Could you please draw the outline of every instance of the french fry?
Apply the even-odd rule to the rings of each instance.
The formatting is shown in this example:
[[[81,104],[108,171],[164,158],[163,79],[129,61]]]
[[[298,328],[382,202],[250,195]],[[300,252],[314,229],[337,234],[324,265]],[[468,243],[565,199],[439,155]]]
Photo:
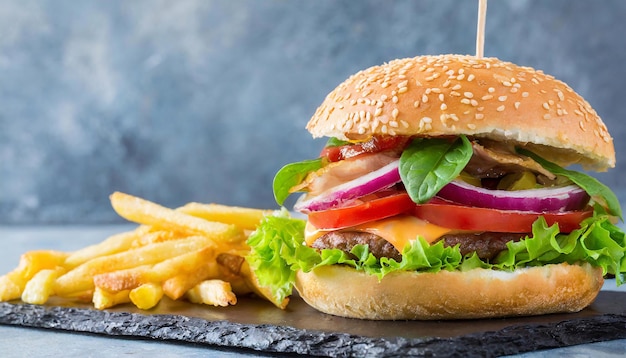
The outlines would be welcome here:
[[[273,214],[273,210],[267,210],[230,206],[212,203],[206,204],[191,202],[176,210],[193,216],[202,218],[206,220],[235,225],[246,230],[255,230],[264,216]]]
[[[220,280],[215,279],[213,280],[205,280],[187,292],[186,296],[190,302],[216,306],[227,306],[236,304],[237,300],[236,296],[232,291],[230,283]]]
[[[121,304],[130,302],[129,294],[131,291],[127,290],[115,293],[111,293],[97,287],[96,287],[93,293],[92,301],[95,308],[100,310],[112,307]]]
[[[159,231],[150,232],[140,236],[132,244],[132,248],[135,248],[155,243],[163,242],[167,241],[180,239],[186,237],[187,235],[172,231],[164,230],[157,230]]]
[[[113,235],[101,242],[81,249],[70,254],[66,259],[64,265],[69,268],[75,267],[97,257],[104,256],[127,250],[132,246],[134,242],[144,235],[149,231],[150,227],[145,225],[143,226],[139,226],[136,230]]]
[[[40,271],[31,278],[27,283],[23,292],[22,293],[21,298],[23,302],[34,304],[42,304],[46,303],[50,296],[54,294],[54,283],[59,274],[65,270],[61,268],[56,269],[45,269]]]
[[[187,291],[206,279],[219,277],[219,268],[217,262],[207,261],[206,263],[196,270],[188,274],[179,274],[164,281],[162,286],[165,295],[174,300],[176,300],[183,296]]]
[[[212,240],[204,236],[192,236],[184,239],[153,244],[135,249],[126,251],[111,255],[99,257],[82,264],[61,276],[56,280],[55,291],[58,296],[67,296],[77,292],[89,290],[94,288],[94,276],[104,273],[136,267],[140,264],[154,264],[158,262],[212,245]]]
[[[53,269],[61,265],[69,254],[63,252],[50,250],[37,250],[24,253],[20,258],[18,266],[13,270],[5,275],[0,277],[0,301],[7,301],[20,298],[25,287],[28,281],[40,271],[47,269]]]
[[[124,290],[133,289],[143,284],[152,282],[159,283],[180,274],[187,274],[193,272],[210,261],[214,255],[214,247],[205,247],[200,249],[167,259],[153,265],[144,265],[132,268],[99,274],[94,276],[93,280],[95,285],[110,292],[118,292]]]
[[[208,221],[203,219],[170,209],[149,201],[143,199],[119,192],[115,192],[110,197],[111,203],[115,211],[124,218],[131,221],[146,225],[150,225],[166,229],[183,232],[193,235],[205,235],[211,237],[217,243],[242,241],[246,238],[242,229],[234,225]]]
[[[131,290],[129,294],[129,297],[132,303],[137,307],[141,309],[146,310],[150,309],[157,305],[161,299],[163,295],[163,290],[161,286],[155,283],[147,283]]]
[[[14,271],[0,277],[0,302],[8,301],[20,298],[25,284],[21,284],[22,278]]]
[[[221,253],[217,255],[216,260],[218,264],[226,269],[230,273],[236,275],[240,273],[242,265],[245,260],[244,257],[228,253]]]
[[[20,261],[16,269],[23,280],[24,285],[38,272],[44,269],[54,269],[59,266],[62,266],[68,255],[67,253],[58,251],[48,250],[37,250],[27,252],[21,256]]]

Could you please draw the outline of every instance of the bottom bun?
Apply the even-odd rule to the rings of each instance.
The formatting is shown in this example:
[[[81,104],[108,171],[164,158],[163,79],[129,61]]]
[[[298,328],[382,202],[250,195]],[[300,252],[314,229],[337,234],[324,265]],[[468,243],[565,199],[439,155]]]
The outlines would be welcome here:
[[[565,263],[519,269],[512,272],[477,269],[464,272],[441,271],[436,273],[397,272],[386,275],[382,280],[349,267],[337,265],[320,267],[308,273],[297,272],[296,289],[305,302],[321,312],[344,317],[378,320],[418,320],[461,319],[537,315],[562,312],[577,312],[591,304],[597,295],[604,282],[601,269],[587,264],[573,266]]]

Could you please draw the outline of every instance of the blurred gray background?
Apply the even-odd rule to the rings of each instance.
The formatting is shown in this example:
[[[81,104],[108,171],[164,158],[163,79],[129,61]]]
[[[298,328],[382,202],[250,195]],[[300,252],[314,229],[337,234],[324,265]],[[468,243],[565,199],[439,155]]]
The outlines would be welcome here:
[[[108,223],[121,221],[109,206],[108,195],[117,189],[173,207],[194,201],[275,209],[271,188],[272,175],[285,163],[316,157],[325,140],[313,140],[303,127],[328,92],[355,71],[396,58],[445,53],[475,54],[477,0],[335,1],[205,0],[151,1],[0,1],[0,224]],[[624,83],[626,76],[626,1],[558,0],[490,0],[488,7],[484,55],[532,66],[564,80],[588,100],[604,120],[616,141],[617,169],[596,176],[615,189],[623,204],[626,200],[626,163]]]

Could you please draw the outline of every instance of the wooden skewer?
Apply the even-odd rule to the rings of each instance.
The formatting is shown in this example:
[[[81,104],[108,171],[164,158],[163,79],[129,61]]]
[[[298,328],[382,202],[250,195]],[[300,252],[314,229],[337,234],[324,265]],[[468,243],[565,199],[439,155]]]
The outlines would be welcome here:
[[[487,0],[479,0],[478,13],[477,31],[476,46],[476,57],[482,58],[484,54],[484,41],[485,23],[487,4]]]

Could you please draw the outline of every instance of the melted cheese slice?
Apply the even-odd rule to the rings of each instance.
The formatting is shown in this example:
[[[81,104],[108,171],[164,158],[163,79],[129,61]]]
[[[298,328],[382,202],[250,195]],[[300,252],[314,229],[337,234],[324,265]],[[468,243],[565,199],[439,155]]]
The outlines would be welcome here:
[[[432,243],[447,233],[454,230],[431,224],[413,216],[405,215],[401,215],[344,229],[342,231],[356,231],[365,232],[377,235],[389,242],[400,252],[410,240],[414,240],[419,236],[423,237],[428,243]],[[307,223],[305,230],[305,238],[306,244],[310,246],[319,237],[333,230],[324,230],[315,228],[312,224]]]

